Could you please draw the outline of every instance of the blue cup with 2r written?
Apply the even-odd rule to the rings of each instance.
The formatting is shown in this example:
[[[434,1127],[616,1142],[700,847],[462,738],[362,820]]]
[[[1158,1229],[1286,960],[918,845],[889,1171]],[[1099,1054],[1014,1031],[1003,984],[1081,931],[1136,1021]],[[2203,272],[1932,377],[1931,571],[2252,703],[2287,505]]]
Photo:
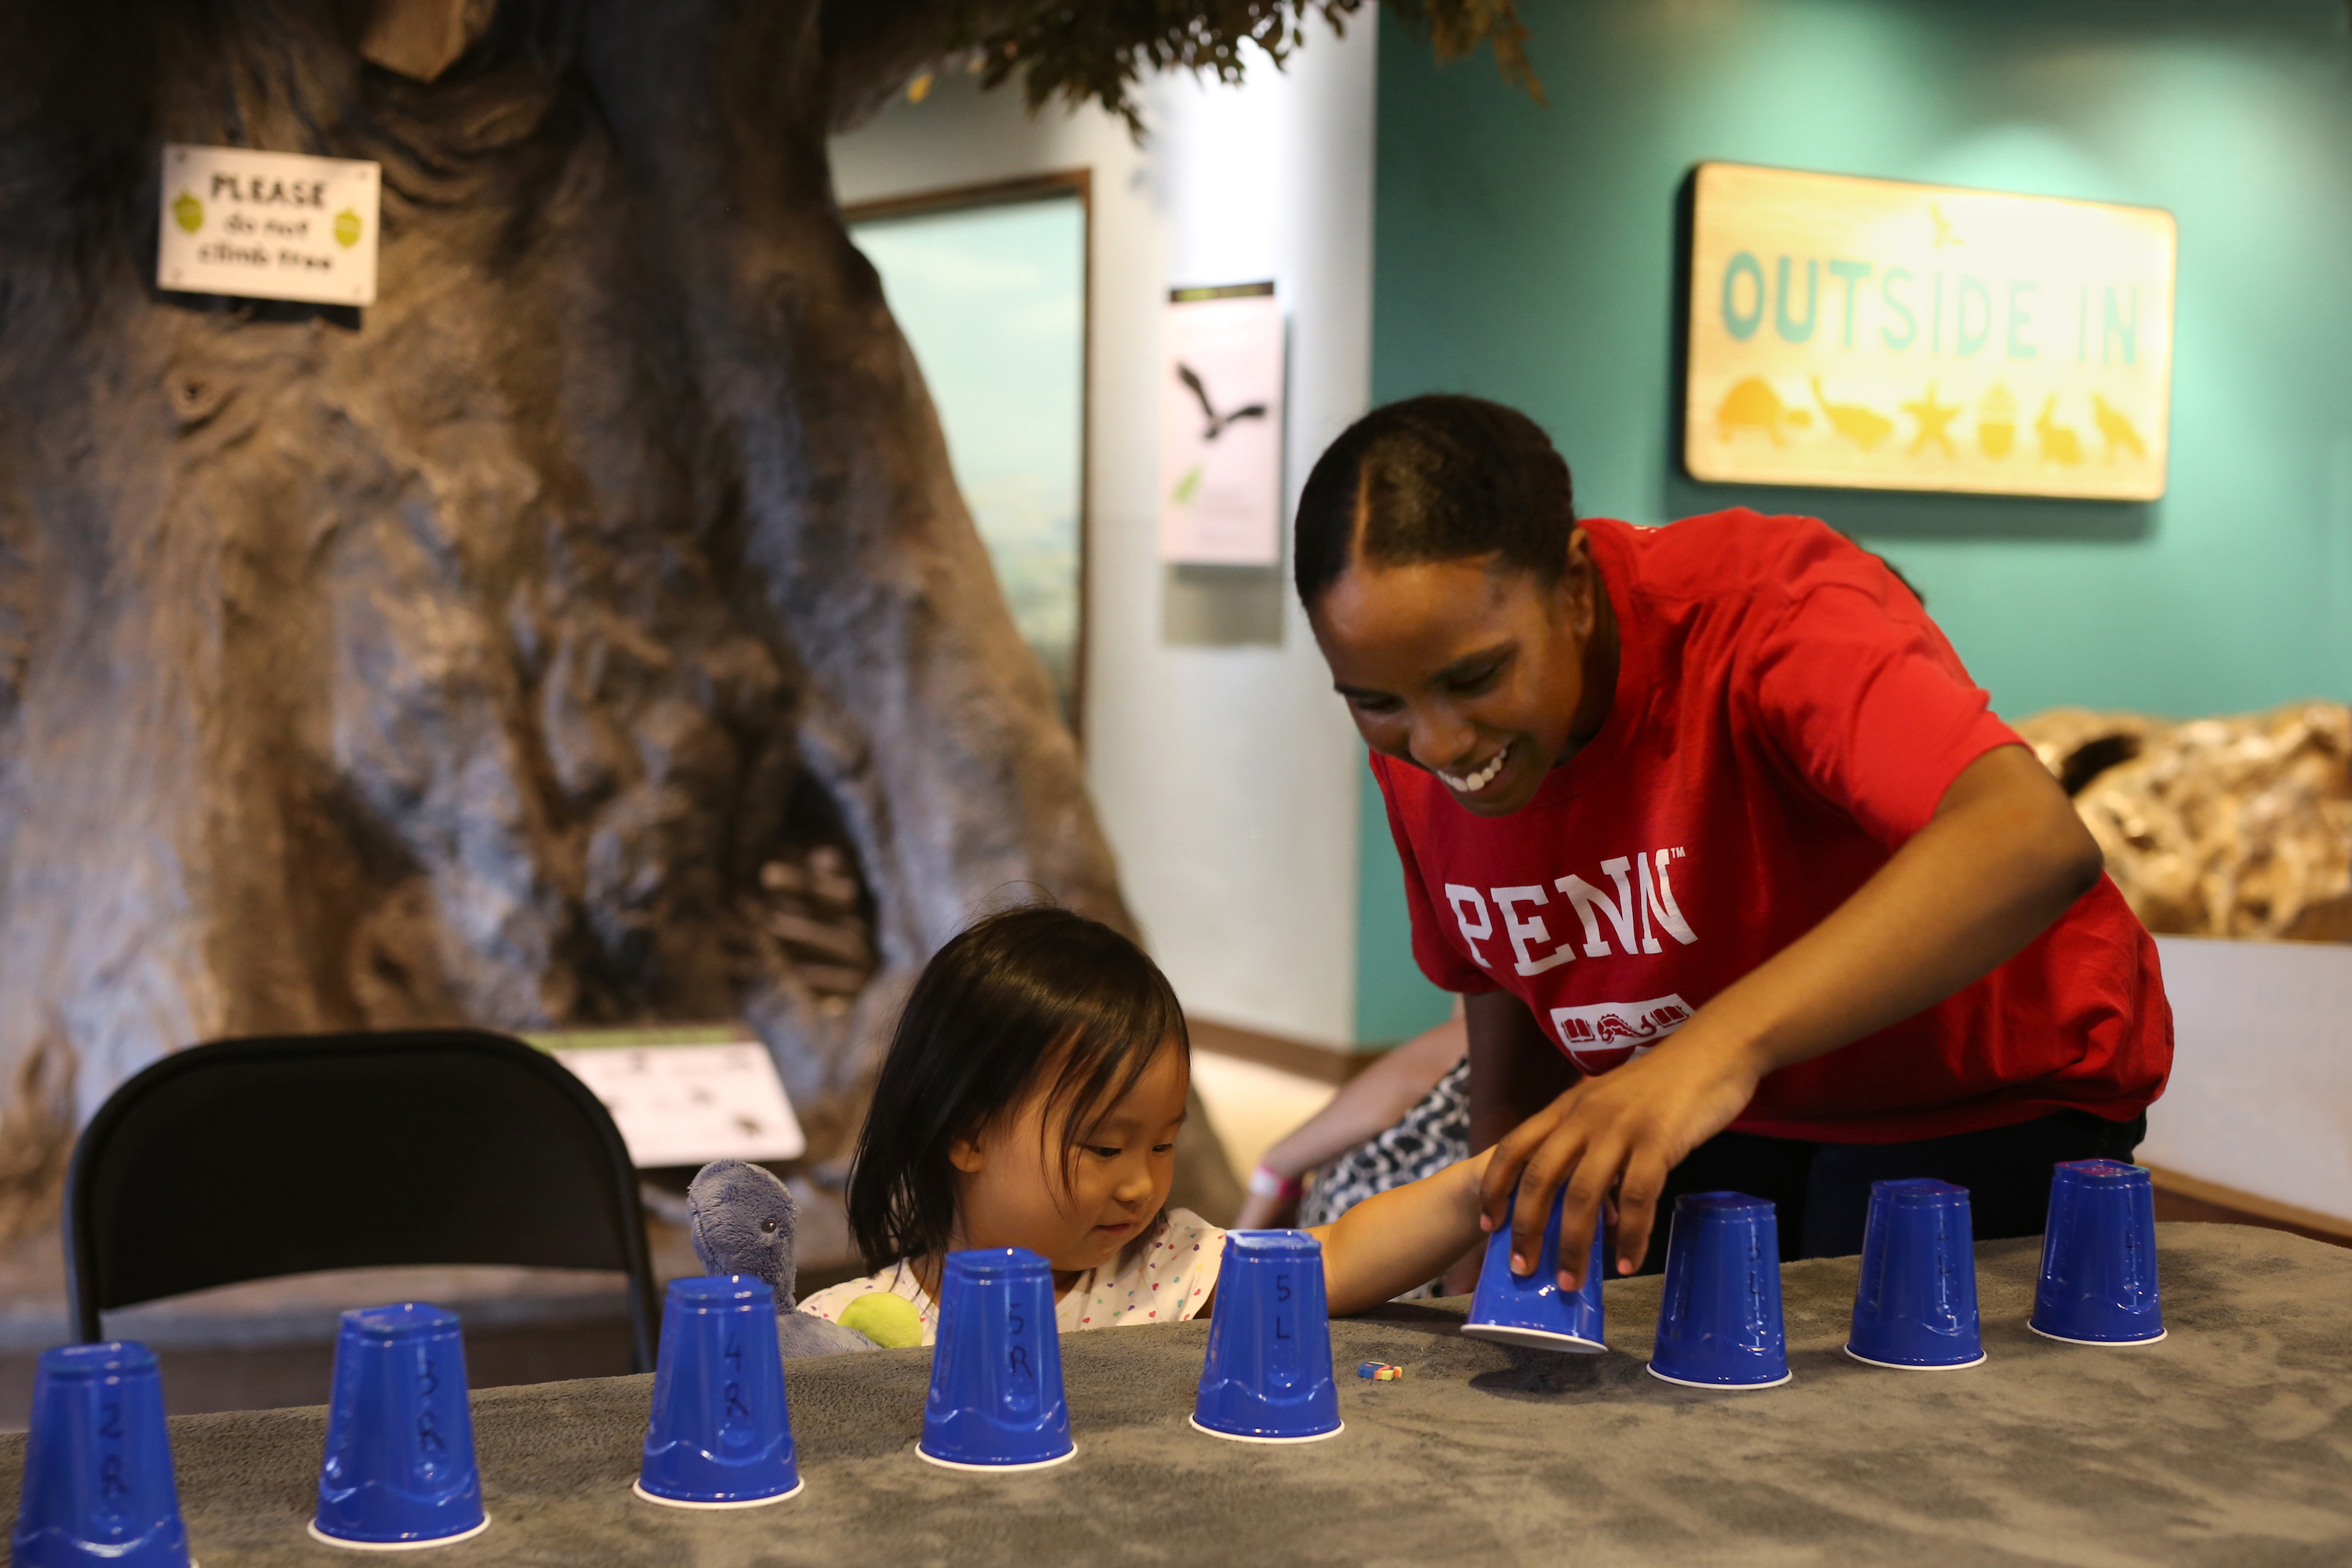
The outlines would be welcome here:
[[[488,1528],[474,1447],[460,1325],[457,1314],[433,1305],[412,1302],[347,1311],[341,1318],[316,1512],[309,1532],[325,1543],[364,1548],[413,1547],[466,1540]]]
[[[2153,1343],[2165,1338],[2157,1269],[2151,1173],[2145,1168],[2110,1159],[2059,1163],[2054,1168],[2048,1205],[2042,1265],[2029,1326],[2042,1336],[2068,1342],[2109,1345]]]
[[[1509,1268],[1513,1234],[1507,1224],[1491,1235],[1467,1321],[1460,1331],[1465,1335],[1524,1347],[1588,1354],[1604,1352],[1602,1287],[1606,1271],[1602,1229],[1596,1215],[1587,1270],[1580,1290],[1566,1293],[1559,1289],[1561,1224],[1567,1190],[1564,1185],[1556,1192],[1534,1271],[1522,1278]]]
[[[943,1268],[931,1378],[919,1456],[949,1468],[997,1472],[1034,1469],[1061,1463],[1075,1455],[1064,1392],[1052,1269],[1045,1258],[1026,1249],[1009,1247],[950,1252]]]
[[[1649,1371],[1663,1381],[1697,1388],[1736,1390],[1775,1386],[1790,1381],[1780,1279],[1776,1210],[1772,1203],[1736,1192],[1686,1194],[1675,1199],[1655,1345]]]
[[[134,1341],[62,1346],[43,1352],[37,1364],[19,1512],[11,1538],[12,1568],[189,1568],[188,1545],[178,1503],[155,1356]]]
[[[647,1500],[674,1507],[719,1509],[756,1507],[784,1500],[802,1490],[789,1421],[772,1286],[755,1278],[735,1275],[674,1279],[667,1289],[651,1411],[635,1492]]]
[[[1220,1265],[1211,1331],[1192,1424],[1211,1436],[1247,1441],[1283,1443],[1311,1441],[1336,1436],[1342,1428],[1332,1367],[1327,1295],[1320,1243],[1303,1230],[1228,1231]]]

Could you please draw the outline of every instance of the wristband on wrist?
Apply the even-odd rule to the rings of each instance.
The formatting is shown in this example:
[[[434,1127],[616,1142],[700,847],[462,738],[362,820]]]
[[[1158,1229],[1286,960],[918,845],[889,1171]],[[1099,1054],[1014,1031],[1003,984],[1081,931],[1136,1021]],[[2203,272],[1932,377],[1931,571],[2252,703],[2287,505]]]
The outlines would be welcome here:
[[[1302,1182],[1297,1178],[1286,1175],[1261,1163],[1252,1173],[1247,1183],[1248,1190],[1253,1196],[1287,1201],[1299,1197],[1304,1190]]]

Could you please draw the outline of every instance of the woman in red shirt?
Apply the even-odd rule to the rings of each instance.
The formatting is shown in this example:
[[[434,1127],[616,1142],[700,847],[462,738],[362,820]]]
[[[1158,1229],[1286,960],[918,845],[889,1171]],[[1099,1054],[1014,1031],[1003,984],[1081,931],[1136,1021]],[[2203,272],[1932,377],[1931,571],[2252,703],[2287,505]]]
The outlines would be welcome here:
[[[2060,787],[1989,706],[1913,592],[1885,564],[1815,520],[1732,510],[1651,530],[1574,515],[1568,468],[1526,416],[1480,399],[1433,395],[1376,409],[1319,458],[1297,510],[1295,578],[1320,647],[1369,746],[1404,871],[1418,963],[1435,984],[1467,996],[1473,1149],[1501,1143],[1484,1186],[1486,1227],[1513,1223],[1515,1268],[1530,1268],[1555,1189],[1567,1184],[1562,1282],[1575,1288],[1605,1198],[1615,1199],[1621,1273],[1663,1260],[1659,1205],[1683,1192],[1728,1188],[1775,1201],[1787,1258],[1857,1252],[1872,1181],[1932,1175],[1969,1187],[1979,1237],[2038,1232],[2053,1162],[2130,1155],[2169,1068],[2172,1032],[2154,950]]]

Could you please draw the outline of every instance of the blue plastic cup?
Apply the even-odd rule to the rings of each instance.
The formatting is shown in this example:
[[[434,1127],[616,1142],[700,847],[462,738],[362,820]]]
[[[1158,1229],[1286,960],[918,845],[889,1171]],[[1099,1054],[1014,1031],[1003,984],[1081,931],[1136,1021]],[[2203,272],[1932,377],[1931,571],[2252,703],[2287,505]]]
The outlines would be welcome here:
[[[1192,1425],[1211,1436],[1244,1441],[1295,1444],[1328,1438],[1342,1430],[1332,1364],[1327,1295],[1319,1241],[1300,1229],[1227,1232],[1216,1287],[1215,1307]]]
[[[932,1463],[954,1469],[1003,1472],[1034,1469],[1065,1462],[1075,1454],[1064,1392],[1051,1267],[1045,1258],[1026,1249],[1007,1247],[949,1253],[943,1271],[932,1372],[919,1455]]]
[[[1676,1200],[1671,1227],[1656,1343],[1648,1371],[1662,1380],[1685,1386],[1728,1390],[1770,1387],[1790,1382],[1780,1283],[1776,1211],[1772,1203],[1734,1192],[1685,1194]]]
[[[1555,1195],[1536,1268],[1525,1279],[1513,1274],[1509,1267],[1512,1232],[1507,1225],[1490,1237],[1464,1334],[1501,1343],[1576,1353],[1604,1353],[1602,1288],[1606,1270],[1602,1231],[1596,1223],[1588,1269],[1581,1289],[1571,1294],[1559,1289],[1560,1231],[1566,1190],[1563,1186]]]
[[[754,1277],[732,1275],[677,1279],[668,1285],[651,1410],[635,1493],[650,1502],[688,1509],[741,1509],[780,1502],[803,1490],[791,1431],[772,1287]]]
[[[2046,1337],[2077,1344],[2150,1344],[2165,1337],[2158,1278],[2151,1178],[2147,1169],[2107,1159],[2058,1163],[2051,1188],[2041,1271],[2029,1327]]]
[[[186,1568],[190,1562],[184,1527],[179,1510],[156,1359],[143,1343],[117,1342],[58,1347],[42,1352],[37,1364],[19,1511],[12,1534],[11,1568]]]
[[[1966,1189],[1931,1178],[1881,1181],[1873,1184],[1847,1353],[1869,1364],[1911,1370],[1950,1370],[1978,1365],[1986,1359],[1981,1342],[1972,1247],[1969,1199]]]
[[[324,1452],[310,1535],[328,1544],[370,1549],[421,1547],[467,1539],[488,1529],[474,1448],[460,1323],[457,1314],[425,1303],[404,1303],[344,1312],[341,1315]]]

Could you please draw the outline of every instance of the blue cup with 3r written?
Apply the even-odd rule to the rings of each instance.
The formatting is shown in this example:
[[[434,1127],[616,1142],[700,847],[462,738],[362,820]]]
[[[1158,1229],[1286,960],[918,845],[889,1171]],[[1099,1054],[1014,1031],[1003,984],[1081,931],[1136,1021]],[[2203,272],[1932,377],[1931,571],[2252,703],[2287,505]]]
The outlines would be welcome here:
[[[189,1568],[187,1539],[178,1505],[156,1360],[148,1347],[131,1341],[56,1347],[42,1353],[37,1365],[19,1512],[11,1537],[12,1568]]]
[[[667,1289],[651,1411],[635,1493],[649,1501],[681,1508],[741,1509],[782,1501],[803,1490],[790,1426],[772,1286],[755,1278],[735,1275],[675,1279]]]
[[[364,1548],[417,1547],[465,1540],[488,1529],[475,1454],[459,1319],[455,1313],[428,1304],[412,1302],[347,1311],[341,1317],[317,1508],[309,1533],[327,1544]]]
[[[1984,1363],[1973,1260],[1971,1212],[1968,1190],[1930,1177],[1876,1181],[1872,1186],[1847,1354],[1872,1365],[1910,1370],[1958,1370]]]
[[[1064,1392],[1051,1266],[1044,1257],[1026,1249],[1009,1247],[950,1252],[943,1268],[931,1378],[919,1456],[948,1468],[993,1472],[1032,1470],[1061,1463],[1075,1455]]]
[[[2029,1327],[2044,1337],[2074,1343],[2113,1345],[2153,1343],[2166,1337],[2158,1283],[2151,1173],[2146,1168],[2110,1159],[2058,1163],[2054,1169],[2048,1205],[2042,1264]]]
[[[1588,1354],[1604,1352],[1602,1287],[1606,1272],[1602,1229],[1596,1215],[1587,1270],[1580,1290],[1565,1293],[1559,1287],[1561,1224],[1567,1190],[1564,1185],[1556,1192],[1534,1271],[1522,1278],[1509,1268],[1513,1234],[1507,1224],[1491,1234],[1468,1317],[1460,1331],[1465,1335],[1523,1347]]]
[[[1737,1390],[1775,1386],[1790,1381],[1780,1279],[1776,1210],[1772,1203],[1735,1192],[1684,1194],[1675,1200],[1651,1374],[1669,1383],[1706,1389]]]
[[[1332,1367],[1327,1295],[1320,1244],[1301,1230],[1228,1231],[1220,1265],[1211,1331],[1192,1424],[1209,1435],[1239,1440],[1276,1443],[1307,1442],[1336,1436],[1342,1428]]]

